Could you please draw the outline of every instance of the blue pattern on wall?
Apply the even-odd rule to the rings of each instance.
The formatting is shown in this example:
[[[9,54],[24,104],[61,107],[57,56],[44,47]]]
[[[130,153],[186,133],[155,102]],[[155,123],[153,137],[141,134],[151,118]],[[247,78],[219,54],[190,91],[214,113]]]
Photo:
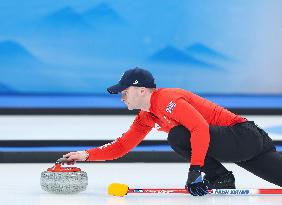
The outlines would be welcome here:
[[[277,44],[281,39],[281,33],[276,25],[277,15],[281,15],[281,2],[275,2],[269,3],[268,1],[252,2],[239,1],[233,2],[214,1],[203,4],[195,0],[183,1],[169,1],[165,0],[134,2],[128,0],[122,1],[86,1],[82,2],[72,1],[28,1],[23,5],[19,4],[20,0],[12,0],[8,2],[2,2],[0,18],[0,93],[67,94],[89,94],[106,93],[105,88],[117,81],[124,70],[137,66],[149,69],[156,76],[157,84],[161,87],[179,87],[200,93],[241,94],[263,94],[267,93],[282,94],[281,75],[279,68],[282,64],[279,54],[282,48]],[[266,34],[271,32],[272,36]]]

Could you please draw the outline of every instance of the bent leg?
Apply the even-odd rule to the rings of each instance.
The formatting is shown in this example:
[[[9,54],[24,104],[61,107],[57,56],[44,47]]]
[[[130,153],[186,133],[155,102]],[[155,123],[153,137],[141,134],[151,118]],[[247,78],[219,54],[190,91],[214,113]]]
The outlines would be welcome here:
[[[257,156],[254,158],[250,160],[242,162],[236,163],[236,164],[245,169],[249,171],[257,176],[281,187],[282,187],[282,156],[274,149]]]
[[[272,140],[265,131],[260,128],[253,122],[246,122],[234,126],[228,127],[211,127],[211,137],[210,154],[217,159],[224,159],[229,160],[234,162],[238,165],[254,174],[259,177],[268,181],[272,183],[282,187],[282,156],[276,151]]]
[[[183,126],[179,125],[171,129],[169,133],[167,138],[168,142],[174,151],[181,156],[186,159],[189,160],[191,156],[191,150],[190,137],[191,135],[188,129]],[[206,173],[207,177],[214,178],[212,177],[220,175],[227,172],[229,171],[220,163],[220,162],[213,158],[207,155],[205,159],[205,163],[202,169],[202,171]]]

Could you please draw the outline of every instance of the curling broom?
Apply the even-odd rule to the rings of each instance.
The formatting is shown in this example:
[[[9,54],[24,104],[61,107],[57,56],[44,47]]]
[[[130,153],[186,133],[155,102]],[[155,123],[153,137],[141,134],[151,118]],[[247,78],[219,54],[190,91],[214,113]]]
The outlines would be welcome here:
[[[117,183],[113,183],[109,185],[108,190],[108,194],[111,195],[116,196],[120,196],[122,197],[128,194],[137,193],[145,193],[162,194],[160,193],[167,194],[172,194],[170,193],[179,194],[189,194],[189,193],[186,189],[176,188],[147,188],[137,189],[129,188],[128,185],[124,184]],[[282,189],[212,189],[207,191],[210,193],[208,194],[213,195],[264,195],[269,194],[267,195],[278,194],[282,194]]]

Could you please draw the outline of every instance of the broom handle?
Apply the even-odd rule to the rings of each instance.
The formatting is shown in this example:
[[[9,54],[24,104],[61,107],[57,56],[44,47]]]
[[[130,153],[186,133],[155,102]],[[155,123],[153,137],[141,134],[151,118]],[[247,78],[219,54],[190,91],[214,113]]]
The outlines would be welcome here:
[[[209,194],[216,195],[252,195],[271,194],[282,194],[282,189],[211,189],[213,190],[209,190]],[[186,189],[168,188],[146,188],[144,189],[128,189],[128,192],[126,193],[179,193],[188,194],[187,190]]]

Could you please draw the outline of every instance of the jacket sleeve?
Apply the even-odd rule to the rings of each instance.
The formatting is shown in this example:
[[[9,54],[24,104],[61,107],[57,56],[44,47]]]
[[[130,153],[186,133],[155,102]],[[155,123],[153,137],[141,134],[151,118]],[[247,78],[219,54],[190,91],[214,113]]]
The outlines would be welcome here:
[[[154,127],[147,123],[145,123],[146,118],[143,116],[139,114],[137,116],[127,132],[123,134],[123,135],[112,142],[99,147],[87,150],[86,151],[88,152],[89,156],[87,160],[88,161],[98,161],[113,160],[122,157],[139,144],[151,130]]]
[[[177,100],[170,102],[170,106],[166,107],[165,114],[178,122],[189,130],[191,134],[190,140],[192,152],[191,150],[191,165],[198,165],[203,166],[205,158],[209,145],[210,140],[209,125],[200,113],[191,105],[183,98],[178,98]]]

